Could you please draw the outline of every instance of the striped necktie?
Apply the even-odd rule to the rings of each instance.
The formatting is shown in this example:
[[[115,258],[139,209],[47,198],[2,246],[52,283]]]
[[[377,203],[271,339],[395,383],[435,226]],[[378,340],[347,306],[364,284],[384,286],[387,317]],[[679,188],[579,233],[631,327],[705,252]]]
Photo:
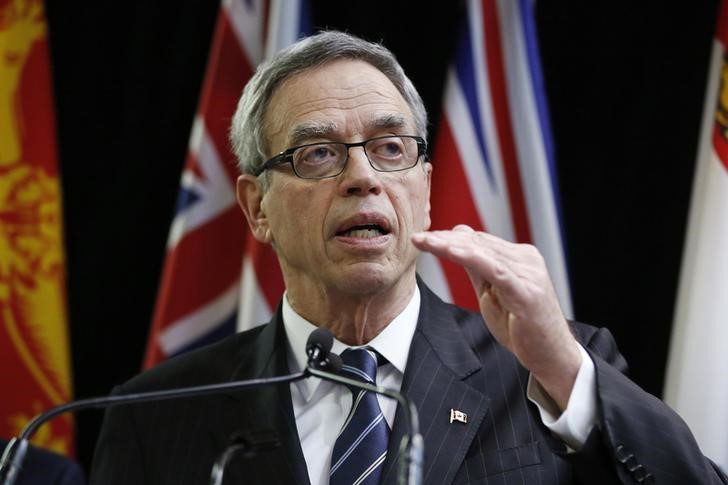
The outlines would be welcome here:
[[[330,485],[339,485],[378,484],[381,476],[387,452],[389,429],[377,400],[376,394],[349,387],[352,394],[352,408],[335,443],[332,455],[330,474]],[[342,354],[343,367],[341,373],[347,377],[372,384],[376,384],[376,373],[380,359],[384,364],[384,359],[372,349],[366,347],[357,349],[347,349]]]

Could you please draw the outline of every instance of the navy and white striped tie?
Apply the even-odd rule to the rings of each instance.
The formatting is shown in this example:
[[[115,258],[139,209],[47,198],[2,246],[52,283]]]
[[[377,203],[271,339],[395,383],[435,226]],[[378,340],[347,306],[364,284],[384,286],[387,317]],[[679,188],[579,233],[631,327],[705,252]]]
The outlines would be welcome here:
[[[352,393],[352,408],[335,443],[331,461],[330,478],[330,485],[341,485],[378,484],[381,476],[386,455],[389,436],[389,429],[377,400],[376,394],[348,387]],[[375,384],[378,361],[384,359],[372,349],[366,347],[358,349],[347,349],[341,355],[343,363],[342,374],[353,379]]]

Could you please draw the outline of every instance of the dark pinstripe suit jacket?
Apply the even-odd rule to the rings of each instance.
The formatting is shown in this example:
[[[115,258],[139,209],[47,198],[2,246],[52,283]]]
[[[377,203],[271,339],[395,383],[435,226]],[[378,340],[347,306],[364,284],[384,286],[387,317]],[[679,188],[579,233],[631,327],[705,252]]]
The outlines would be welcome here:
[[[621,374],[626,366],[608,332],[576,323],[573,329],[595,360],[601,428],[593,431],[582,451],[567,455],[561,442],[551,436],[524,395],[528,374],[507,350],[496,343],[478,315],[444,303],[421,284],[422,303],[417,330],[413,338],[402,389],[417,405],[426,446],[425,482],[429,484],[464,483],[501,484],[582,484],[650,482],[677,484],[722,483],[718,473],[701,452],[683,421],[656,398],[648,395]],[[273,431],[278,437],[282,446],[249,459],[241,455],[229,466],[224,483],[309,483],[293,415],[288,385],[224,395],[113,408],[108,411],[98,444],[91,479],[94,484],[207,484],[214,459],[226,446],[232,433],[243,430]],[[217,344],[170,361],[135,378],[115,390],[121,393],[287,374],[286,343],[279,312],[268,325],[229,338]],[[405,430],[397,410],[383,482],[396,483],[399,438]],[[468,414],[467,424],[448,422],[451,408]]]

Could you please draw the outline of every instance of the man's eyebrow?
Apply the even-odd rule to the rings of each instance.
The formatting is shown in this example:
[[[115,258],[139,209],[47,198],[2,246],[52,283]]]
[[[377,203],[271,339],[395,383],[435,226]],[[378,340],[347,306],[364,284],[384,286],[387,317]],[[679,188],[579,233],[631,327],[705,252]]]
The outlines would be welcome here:
[[[389,129],[402,128],[407,126],[407,122],[406,118],[402,114],[396,113],[388,113],[390,114],[381,115],[373,119],[370,126],[376,130],[382,130]]]
[[[306,122],[292,127],[288,134],[289,144],[291,146],[296,146],[315,138],[329,138],[331,134],[336,132],[337,126],[332,122],[322,122],[317,121],[313,122]]]
[[[330,139],[332,135],[337,132],[337,125],[333,122],[309,121],[293,126],[288,133],[288,146],[293,147],[304,144],[313,139]],[[390,113],[374,117],[368,124],[371,130],[376,131],[398,129],[408,126],[407,120],[404,115],[397,113]]]

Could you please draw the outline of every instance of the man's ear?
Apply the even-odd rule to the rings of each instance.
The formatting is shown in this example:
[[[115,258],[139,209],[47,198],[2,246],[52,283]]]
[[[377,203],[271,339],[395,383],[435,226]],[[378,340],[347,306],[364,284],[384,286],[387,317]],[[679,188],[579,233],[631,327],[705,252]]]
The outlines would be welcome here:
[[[426,197],[425,213],[423,230],[429,230],[431,223],[431,218],[430,214],[431,208],[430,198],[431,194],[431,178],[433,167],[431,163],[427,162],[422,164],[425,171],[426,183]]]
[[[272,235],[268,220],[262,205],[263,198],[265,194],[256,176],[248,174],[238,176],[236,188],[236,193],[238,202],[247,220],[252,233],[256,240],[262,243],[270,243],[272,240]]]

